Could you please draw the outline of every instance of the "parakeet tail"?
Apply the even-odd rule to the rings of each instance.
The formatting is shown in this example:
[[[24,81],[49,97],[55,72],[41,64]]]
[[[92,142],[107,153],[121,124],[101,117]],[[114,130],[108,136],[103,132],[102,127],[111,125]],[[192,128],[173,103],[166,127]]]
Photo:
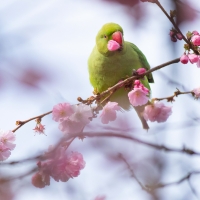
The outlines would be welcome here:
[[[148,130],[149,128],[149,127],[146,120],[144,119],[143,114],[144,109],[146,105],[142,105],[144,106],[140,106],[134,107],[134,108],[138,116],[139,117],[142,124],[143,128],[144,129]]]

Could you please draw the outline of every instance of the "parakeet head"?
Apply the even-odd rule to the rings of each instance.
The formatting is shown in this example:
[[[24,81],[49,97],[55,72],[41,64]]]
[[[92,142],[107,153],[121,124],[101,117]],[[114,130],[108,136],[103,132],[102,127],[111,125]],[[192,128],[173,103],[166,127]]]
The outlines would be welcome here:
[[[115,23],[108,23],[104,25],[103,26],[98,33],[96,37],[96,44],[99,52],[103,54],[108,54],[111,52],[116,51],[120,51],[122,50],[124,41],[123,36],[123,30],[120,25],[119,25]]]

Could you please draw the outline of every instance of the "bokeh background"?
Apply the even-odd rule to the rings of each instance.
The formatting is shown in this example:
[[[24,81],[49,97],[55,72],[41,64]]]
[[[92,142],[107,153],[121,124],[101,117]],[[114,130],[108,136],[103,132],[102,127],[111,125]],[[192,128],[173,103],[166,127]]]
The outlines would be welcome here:
[[[68,0],[19,0],[0,0],[0,109],[1,113],[0,128],[6,130],[15,129],[15,120],[24,120],[51,110],[54,105],[61,102],[69,102],[75,105],[79,96],[85,99],[92,95],[93,90],[89,82],[87,67],[87,60],[95,43],[95,36],[102,25],[108,22],[114,22],[120,24],[124,30],[124,38],[138,46],[146,56],[152,67],[179,57],[183,54],[184,41],[171,42],[169,32],[172,27],[171,23],[156,5],[152,3],[143,3],[138,0],[78,0],[74,1]],[[17,178],[12,181],[1,182],[0,193],[0,200],[42,200],[46,199],[51,200],[59,199],[92,200],[99,195],[105,195],[107,200],[144,200],[148,199],[177,200],[200,199],[200,175],[194,175],[189,179],[181,183],[154,190],[149,193],[143,190],[132,176],[126,165],[118,155],[122,153],[138,178],[145,185],[153,185],[160,182],[168,183],[179,180],[190,172],[200,170],[200,156],[189,156],[182,153],[172,153],[160,151],[146,146],[117,138],[86,138],[83,142],[77,139],[70,147],[69,151],[78,151],[82,153],[86,162],[86,166],[79,177],[72,179],[65,183],[51,181],[51,185],[43,189],[38,189],[31,185],[31,174],[22,178]],[[96,118],[85,130],[95,132],[113,131],[134,136],[143,140],[181,149],[185,146],[200,153],[200,128],[199,101],[193,99],[192,95],[180,95],[173,104],[164,102],[173,106],[173,113],[166,123],[149,123],[151,129],[147,132],[143,130],[134,110],[128,112],[118,113],[117,121],[103,126]],[[52,115],[44,117],[42,122],[45,126],[45,135],[38,135],[34,133],[35,122],[33,121],[25,125],[16,132],[16,147],[11,156],[5,163],[12,161],[21,160],[41,154],[48,149],[48,145],[55,144],[63,136],[58,128],[58,124],[52,120]],[[177,88],[183,91],[188,91],[200,86],[200,71],[194,63],[185,65],[178,63],[169,66],[153,73],[155,84],[151,84],[152,92],[152,97],[164,97],[172,95]],[[199,21],[200,17],[200,5],[198,0],[159,0],[168,13],[172,9],[177,9],[177,23],[184,34],[194,30],[200,31]],[[22,162],[16,165],[6,164],[0,164],[0,177],[16,177],[24,174],[36,166],[36,160],[28,162]]]

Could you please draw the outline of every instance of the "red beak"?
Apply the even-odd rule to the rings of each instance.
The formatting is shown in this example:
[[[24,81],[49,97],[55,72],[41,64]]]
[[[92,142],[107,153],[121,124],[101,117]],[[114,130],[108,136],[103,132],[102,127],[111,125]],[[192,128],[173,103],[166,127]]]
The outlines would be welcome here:
[[[123,39],[122,41],[122,39],[123,37],[121,32],[119,31],[117,31],[112,34],[112,39],[118,43],[119,43],[121,47],[122,44]]]

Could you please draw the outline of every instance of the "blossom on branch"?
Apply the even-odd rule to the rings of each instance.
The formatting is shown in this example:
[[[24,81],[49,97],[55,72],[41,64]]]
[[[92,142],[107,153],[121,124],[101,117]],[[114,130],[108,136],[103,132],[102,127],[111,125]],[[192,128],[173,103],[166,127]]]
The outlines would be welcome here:
[[[139,74],[137,75],[140,75],[146,72],[146,69],[144,68],[140,68],[135,71]]]
[[[157,121],[158,123],[163,122],[165,122],[172,113],[172,107],[165,106],[162,102],[156,101],[150,105],[145,106],[145,107],[143,115],[146,121],[147,120],[151,120],[149,121],[153,122]]]
[[[56,181],[60,181],[65,182],[69,180],[71,178],[78,177],[76,176],[80,175],[80,170],[82,170],[85,166],[85,162],[81,153],[76,152],[72,152],[67,154],[64,147],[59,147],[55,150],[50,148],[50,151],[46,153],[47,159],[42,161],[39,161],[37,165],[39,169],[37,173],[32,176],[32,183],[35,187],[42,188],[46,186],[46,185],[50,185],[50,177],[51,177]]]
[[[7,159],[11,154],[11,150],[13,150],[14,149],[16,145],[13,143],[15,140],[15,134],[11,131],[6,131],[0,130],[0,161],[3,161]]]
[[[74,113],[74,112],[71,105],[68,103],[60,103],[56,105],[53,108],[52,114],[53,116],[53,120],[57,121],[56,122],[65,120],[66,119]]]
[[[128,94],[129,99],[130,103],[134,106],[139,106],[143,105],[147,103],[149,98],[147,95],[149,95],[149,91],[148,88],[144,87],[144,86],[139,80],[135,80],[134,85],[133,91],[132,89]]]
[[[120,110],[120,106],[119,108],[118,103],[114,102],[110,102],[110,100],[103,108],[103,110],[100,116],[101,120],[102,123],[104,124],[108,124],[110,120],[111,121],[114,121],[116,118],[116,111],[119,111]]]
[[[35,128],[32,130],[35,130],[35,132],[40,134],[44,134],[45,127],[44,129],[44,127],[45,125],[40,124],[42,123],[37,123]]]
[[[184,53],[180,58],[180,62],[184,64],[187,64],[189,60],[188,56]]]
[[[62,103],[55,105],[53,108],[53,113],[52,111],[53,119],[58,122],[59,122],[59,128],[63,133],[67,134],[71,134],[81,132],[86,125],[90,122],[90,119],[93,115],[92,110],[90,106],[84,104],[74,105],[73,106],[67,103]]]

